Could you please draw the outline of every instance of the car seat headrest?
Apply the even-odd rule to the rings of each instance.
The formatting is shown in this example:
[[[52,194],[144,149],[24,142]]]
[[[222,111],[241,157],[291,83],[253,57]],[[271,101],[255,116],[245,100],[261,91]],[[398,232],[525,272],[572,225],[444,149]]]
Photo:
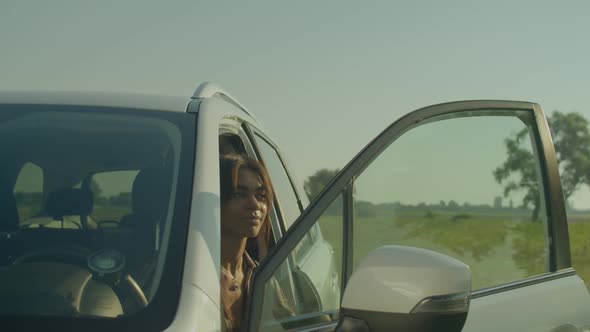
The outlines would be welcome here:
[[[147,168],[142,170],[137,174],[132,187],[132,209],[134,215],[156,221],[163,218],[169,201],[170,189],[170,179],[165,169],[157,168]]]
[[[92,212],[93,204],[93,193],[88,189],[82,189],[67,188],[54,191],[49,194],[46,204],[46,213],[57,220],[69,215],[74,215],[87,216]]]

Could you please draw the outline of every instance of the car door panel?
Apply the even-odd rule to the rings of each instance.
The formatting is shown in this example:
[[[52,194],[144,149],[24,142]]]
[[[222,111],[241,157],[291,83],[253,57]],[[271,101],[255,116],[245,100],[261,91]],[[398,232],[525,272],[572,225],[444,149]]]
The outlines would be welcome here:
[[[565,272],[563,277],[509,290],[490,295],[478,297],[471,300],[469,313],[463,331],[467,332],[476,331],[480,332],[491,331],[552,331],[561,326],[567,331],[565,327],[570,326],[572,331],[583,331],[589,328],[587,316],[590,308],[590,298],[584,284],[580,278],[572,272],[568,276]]]

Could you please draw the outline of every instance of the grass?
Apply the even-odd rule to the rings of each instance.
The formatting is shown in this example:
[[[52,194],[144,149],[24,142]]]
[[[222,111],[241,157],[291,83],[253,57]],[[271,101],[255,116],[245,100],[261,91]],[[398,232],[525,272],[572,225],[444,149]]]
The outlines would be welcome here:
[[[131,208],[126,206],[119,206],[99,205],[95,205],[93,208],[92,216],[94,220],[101,221],[106,221],[104,220],[113,221],[119,221],[124,216],[132,213]]]
[[[546,255],[543,224],[530,222],[523,218],[510,218],[491,215],[464,215],[422,212],[416,211],[387,216],[363,217],[356,217],[354,224],[354,253],[353,262],[355,266],[372,250],[384,245],[396,244],[424,248],[443,253],[456,258],[469,265],[472,271],[473,289],[505,283],[540,274],[546,271]],[[573,266],[584,281],[590,287],[590,216],[569,224],[571,249]],[[342,227],[342,218],[338,216],[323,216],[320,221],[323,236],[333,246],[336,253],[340,253],[342,249],[341,231],[335,231]]]

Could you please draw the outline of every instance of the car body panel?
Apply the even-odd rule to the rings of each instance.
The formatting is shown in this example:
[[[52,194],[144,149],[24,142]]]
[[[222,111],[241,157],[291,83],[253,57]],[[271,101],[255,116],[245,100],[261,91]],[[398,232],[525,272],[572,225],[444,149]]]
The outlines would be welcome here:
[[[219,156],[218,143],[219,127],[225,117],[237,117],[255,123],[255,120],[233,105],[220,98],[213,98],[200,101],[194,100],[188,108],[198,107],[198,120],[196,154],[194,170],[193,194],[184,269],[183,282],[199,288],[211,299],[218,309],[215,316],[210,319],[219,320],[220,292],[219,287],[220,255],[220,223],[219,200]],[[181,297],[191,296],[191,292],[185,293],[183,289]]]
[[[171,325],[165,331],[173,332],[178,331],[219,332],[221,328],[220,312],[218,303],[203,291],[193,284],[182,282],[182,293],[178,307],[177,315]]]
[[[59,92],[61,91],[49,92],[15,91],[13,92],[0,92],[0,104],[19,104],[42,105],[60,105],[83,106],[93,106],[119,108],[132,108],[145,110],[186,112],[190,98],[173,96],[162,96],[105,92]]]
[[[557,327],[570,325],[576,328],[569,331],[587,331],[590,326],[590,319],[588,315],[590,308],[590,296],[582,280],[576,274],[560,278],[513,289],[499,293],[472,299],[467,319],[463,331],[467,332],[504,331],[556,331]]]

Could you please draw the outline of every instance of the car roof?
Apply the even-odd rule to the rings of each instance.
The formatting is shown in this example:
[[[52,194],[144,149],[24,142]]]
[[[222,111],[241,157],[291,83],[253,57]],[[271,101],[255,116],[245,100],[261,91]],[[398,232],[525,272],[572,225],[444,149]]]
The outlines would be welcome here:
[[[82,106],[114,107],[117,108],[131,108],[163,111],[186,112],[188,103],[192,100],[188,97],[166,96],[108,92],[90,92],[86,91],[82,92],[64,91],[12,91],[8,92],[0,92],[0,104],[42,105],[59,105]]]
[[[87,91],[0,91],[0,105],[29,105],[62,106],[98,107],[117,108],[125,108],[143,110],[182,112],[193,112],[197,109],[188,110],[188,106],[191,100],[203,100],[215,98],[220,98],[232,104],[250,118],[252,122],[257,123],[253,115],[235,98],[219,85],[213,82],[205,81],[199,85],[191,97],[172,96],[148,94],[109,92]]]
[[[191,97],[170,96],[111,92],[69,91],[0,91],[0,104],[41,105],[95,106],[100,107],[129,108],[166,111],[187,112],[187,106],[191,99],[205,99],[219,96],[233,104],[251,117],[251,113],[222,87],[214,82],[206,81],[199,85]]]

